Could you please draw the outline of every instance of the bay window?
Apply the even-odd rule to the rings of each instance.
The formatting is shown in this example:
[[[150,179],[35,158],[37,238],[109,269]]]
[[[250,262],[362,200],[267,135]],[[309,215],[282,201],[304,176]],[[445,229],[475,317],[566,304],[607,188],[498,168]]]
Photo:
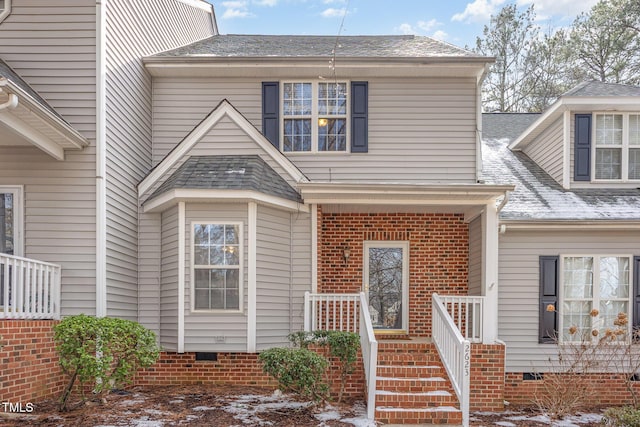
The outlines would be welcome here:
[[[593,338],[592,331],[597,331],[596,336],[602,336],[607,329],[615,329],[619,326],[614,324],[620,313],[625,313],[630,320],[630,314],[631,282],[631,256],[614,256],[604,255],[602,256],[566,256],[562,257],[560,281],[560,337],[566,341],[579,341]]]
[[[283,143],[282,150],[286,152],[343,152],[347,150],[347,108],[348,104],[347,95],[347,84],[343,82],[284,82],[282,86],[282,108],[283,132],[282,139]]]
[[[194,223],[192,227],[193,236],[192,253],[193,262],[192,277],[192,309],[196,311],[203,310],[231,310],[240,311],[242,298],[242,235],[240,223]]]
[[[599,113],[595,115],[594,138],[595,153],[594,157],[595,167],[595,180],[640,180],[640,113]]]

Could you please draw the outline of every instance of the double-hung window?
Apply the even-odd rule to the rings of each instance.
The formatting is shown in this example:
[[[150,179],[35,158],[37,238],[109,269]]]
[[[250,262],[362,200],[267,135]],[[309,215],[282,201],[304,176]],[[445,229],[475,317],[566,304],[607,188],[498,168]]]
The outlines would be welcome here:
[[[347,95],[347,82],[284,82],[282,86],[282,139],[282,151],[287,152],[345,152],[347,148],[348,104]]]
[[[568,341],[579,341],[592,338],[592,331],[597,331],[597,336],[601,336],[608,329],[615,330],[618,326],[614,324],[620,313],[624,313],[631,319],[630,307],[631,289],[631,256],[604,255],[600,256],[580,256],[561,256],[560,295],[561,300],[560,311],[560,323],[561,339]]]
[[[595,180],[619,180],[623,181],[634,180],[640,180],[640,113],[596,113],[595,118],[594,134],[595,148]]]
[[[192,257],[193,255],[192,306],[193,310],[225,310],[240,311],[242,298],[242,223],[195,223],[192,225],[193,237]]]
[[[16,186],[0,186],[0,253],[23,256],[22,235],[23,224],[22,209],[22,187]]]

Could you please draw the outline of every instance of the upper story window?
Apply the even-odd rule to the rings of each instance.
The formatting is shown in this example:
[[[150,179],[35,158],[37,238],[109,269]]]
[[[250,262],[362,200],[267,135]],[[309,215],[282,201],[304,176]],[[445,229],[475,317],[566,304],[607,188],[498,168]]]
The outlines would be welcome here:
[[[595,113],[594,138],[595,154],[594,158],[595,166],[595,180],[640,180],[640,113]]]
[[[13,186],[0,186],[0,253],[22,256],[23,252],[22,240],[23,224],[22,204],[23,196],[21,187]]]
[[[192,227],[193,235],[192,257],[193,261],[192,300],[192,307],[194,311],[228,310],[241,311],[242,291],[241,269],[242,253],[242,228],[240,223],[194,223]]]
[[[346,82],[284,82],[282,86],[282,151],[287,152],[347,152],[348,101]]]
[[[0,22],[1,22],[10,14],[11,10],[11,0],[0,0]]]

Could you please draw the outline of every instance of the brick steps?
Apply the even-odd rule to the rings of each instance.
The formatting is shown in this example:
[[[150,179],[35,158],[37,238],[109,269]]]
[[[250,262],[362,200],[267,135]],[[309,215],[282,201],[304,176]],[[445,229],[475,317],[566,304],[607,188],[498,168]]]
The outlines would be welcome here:
[[[377,421],[394,424],[461,424],[462,418],[458,400],[454,393],[438,354],[433,344],[428,342],[400,341],[382,341],[379,345],[375,417]]]

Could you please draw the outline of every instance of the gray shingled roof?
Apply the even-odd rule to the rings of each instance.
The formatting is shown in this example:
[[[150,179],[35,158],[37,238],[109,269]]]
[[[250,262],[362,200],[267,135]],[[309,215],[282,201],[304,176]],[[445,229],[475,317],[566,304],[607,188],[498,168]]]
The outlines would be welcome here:
[[[157,57],[290,57],[321,57],[332,58],[336,40],[335,36],[268,35],[267,35],[215,35],[200,41],[175,49],[153,55]],[[429,37],[402,35],[404,36],[340,36],[336,53],[336,57],[370,57],[393,58],[444,57],[477,58],[483,58],[481,55]]]
[[[507,146],[513,139],[519,129],[525,128],[538,117],[534,114],[483,114],[483,141],[482,150],[484,179],[489,184],[514,184],[517,188],[511,193],[509,201],[500,213],[501,219],[520,220],[640,220],[640,190],[632,189],[593,189],[565,190],[542,169],[523,153],[510,151]]]
[[[270,195],[298,202],[302,202],[301,195],[294,189],[258,155],[239,156],[213,156],[192,156],[169,177],[149,198],[149,200],[167,191],[178,188],[189,189],[218,189],[241,190],[254,190],[264,194]]]
[[[0,77],[3,77],[10,81],[16,86],[26,93],[46,110],[63,121],[68,124],[68,122],[52,107],[27,83],[21,78],[17,72],[10,67],[7,63],[0,59]]]
[[[570,96],[577,97],[581,96],[588,97],[611,96],[640,96],[640,87],[621,84],[606,83],[598,81],[587,81],[589,82],[584,82],[576,86],[563,94],[562,96]]]

